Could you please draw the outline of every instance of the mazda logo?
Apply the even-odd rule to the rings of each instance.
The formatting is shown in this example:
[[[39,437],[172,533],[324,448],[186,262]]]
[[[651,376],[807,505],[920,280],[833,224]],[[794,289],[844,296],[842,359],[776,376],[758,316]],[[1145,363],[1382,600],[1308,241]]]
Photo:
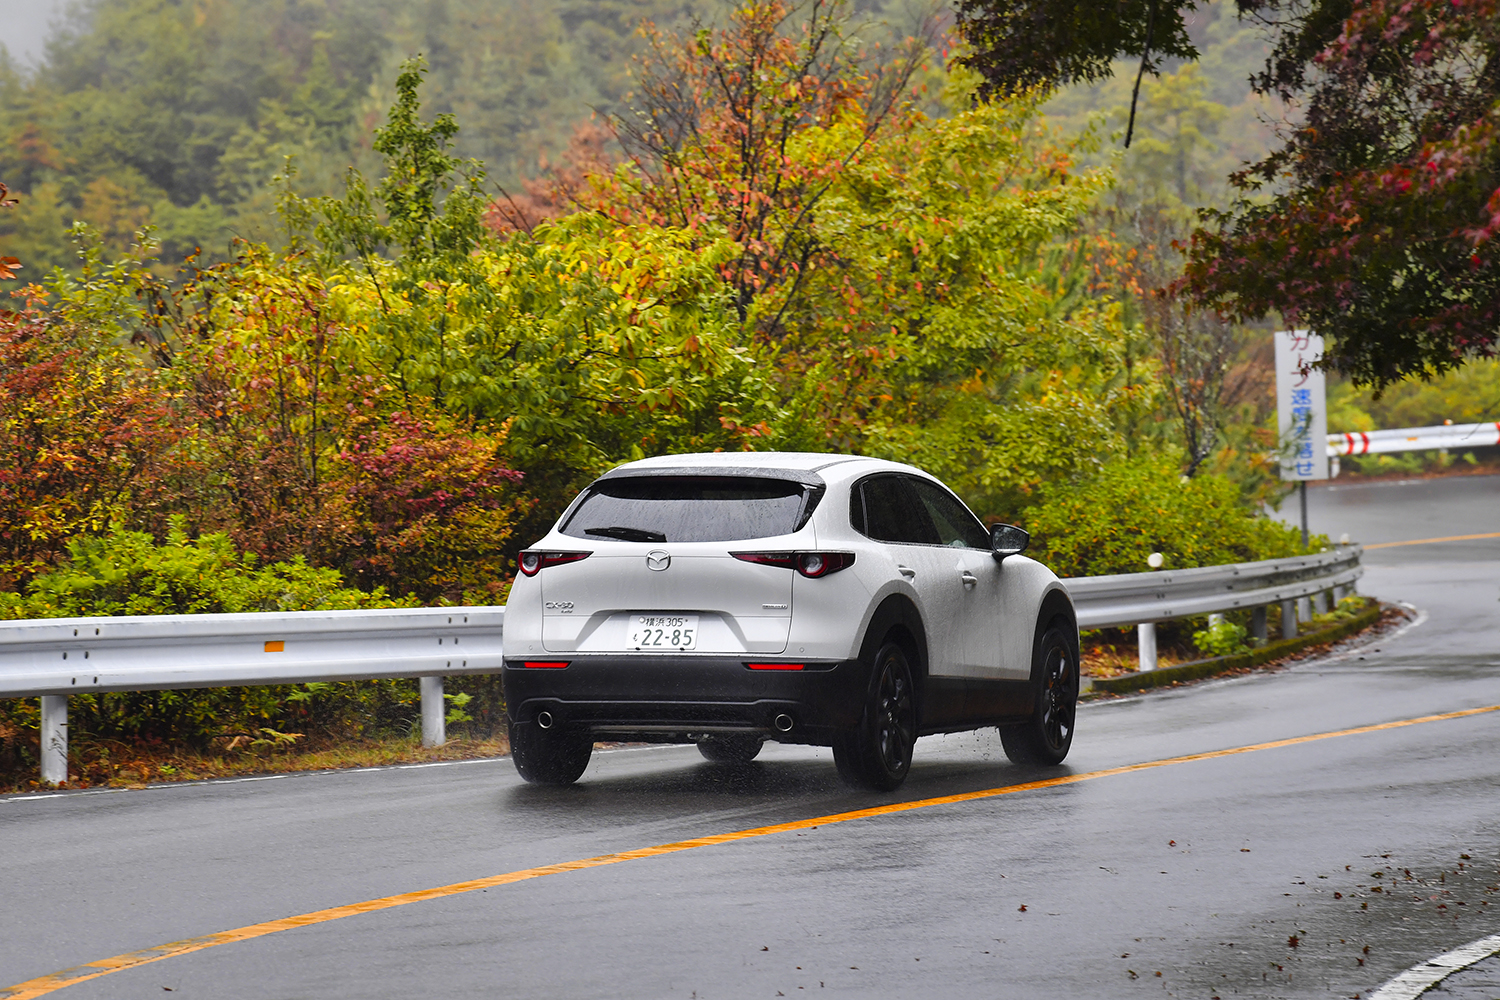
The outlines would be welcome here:
[[[653,550],[647,554],[646,559],[647,568],[652,571],[663,571],[667,569],[670,564],[671,558],[669,553],[661,550]]]

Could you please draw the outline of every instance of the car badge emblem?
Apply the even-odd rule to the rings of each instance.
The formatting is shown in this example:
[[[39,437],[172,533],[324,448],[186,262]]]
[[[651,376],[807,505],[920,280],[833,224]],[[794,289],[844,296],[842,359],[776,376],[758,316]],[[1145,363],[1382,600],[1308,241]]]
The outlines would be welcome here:
[[[661,550],[653,550],[647,554],[646,559],[647,568],[652,571],[663,571],[667,569],[670,564],[671,558],[669,553]]]

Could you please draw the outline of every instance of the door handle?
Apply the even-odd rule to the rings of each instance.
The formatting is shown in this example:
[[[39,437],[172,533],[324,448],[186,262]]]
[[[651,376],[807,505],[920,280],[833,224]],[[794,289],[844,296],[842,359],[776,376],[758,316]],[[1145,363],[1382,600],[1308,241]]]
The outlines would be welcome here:
[[[909,580],[914,579],[916,572],[914,569],[898,564],[898,572],[903,576]]]
[[[977,585],[978,579],[966,570],[961,577],[963,585],[966,590],[971,590]]]

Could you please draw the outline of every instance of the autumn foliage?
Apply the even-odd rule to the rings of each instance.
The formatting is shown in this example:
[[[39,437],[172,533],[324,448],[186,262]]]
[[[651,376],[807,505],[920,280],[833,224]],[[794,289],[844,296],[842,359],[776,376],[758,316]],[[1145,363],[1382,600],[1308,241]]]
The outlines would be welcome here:
[[[0,585],[11,589],[51,563],[72,536],[100,531],[119,519],[156,524],[175,505],[179,488],[170,457],[185,435],[170,393],[141,359],[113,347],[107,332],[71,324],[43,313],[33,299],[18,311],[0,311]]]
[[[765,2],[738,7],[723,27],[673,35],[649,27],[635,110],[580,136],[574,153],[515,196],[495,197],[482,165],[455,153],[456,118],[422,113],[423,60],[402,65],[394,105],[372,141],[386,168],[375,179],[350,169],[341,197],[300,197],[290,163],[278,179],[280,246],[238,241],[228,259],[164,277],[149,231],[139,233],[130,253],[106,263],[97,232],[75,227],[82,266],[56,272],[0,318],[0,566],[4,614],[111,613],[269,608],[279,592],[295,607],[504,601],[518,549],[541,536],[582,486],[619,462],[673,452],[764,449],[851,452],[913,462],[945,478],[981,515],[1047,523],[1070,568],[1087,569],[1090,544],[1067,545],[1073,488],[1135,461],[1128,431],[1159,403],[1158,372],[1134,353],[1119,288],[1091,285],[1076,228],[1110,180],[1039,123],[1033,97],[982,103],[962,73],[929,94],[931,36],[881,51],[860,43],[843,6]],[[275,727],[336,703],[344,721],[404,711],[412,692],[392,687],[334,698],[309,689],[258,700],[100,700],[92,724],[125,734],[143,717],[211,737],[216,710]],[[1178,524],[1237,503],[1232,483],[1162,495]],[[1259,535],[1220,546],[1210,526],[1192,552],[1247,554]],[[498,690],[475,710],[498,719]]]
[[[1243,316],[1279,310],[1288,322],[1315,328],[1331,341],[1330,360],[1340,370],[1379,388],[1411,375],[1430,375],[1495,352],[1500,326],[1500,85],[1494,69],[1500,56],[1500,11],[1492,0],[1359,0],[1337,18],[1307,19],[1298,32],[1287,32],[1258,84],[1265,89],[1306,98],[1306,116],[1281,150],[1236,178],[1246,199],[1196,238],[1188,279],[1200,299]]]

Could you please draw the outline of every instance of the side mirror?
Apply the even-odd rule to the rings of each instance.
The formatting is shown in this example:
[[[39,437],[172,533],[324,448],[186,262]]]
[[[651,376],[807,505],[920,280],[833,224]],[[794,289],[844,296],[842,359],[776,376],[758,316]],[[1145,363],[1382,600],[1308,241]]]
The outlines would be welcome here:
[[[998,562],[1009,556],[1018,555],[1025,551],[1029,543],[1029,533],[1017,526],[1006,524],[996,524],[991,526],[991,545],[993,558]]]

